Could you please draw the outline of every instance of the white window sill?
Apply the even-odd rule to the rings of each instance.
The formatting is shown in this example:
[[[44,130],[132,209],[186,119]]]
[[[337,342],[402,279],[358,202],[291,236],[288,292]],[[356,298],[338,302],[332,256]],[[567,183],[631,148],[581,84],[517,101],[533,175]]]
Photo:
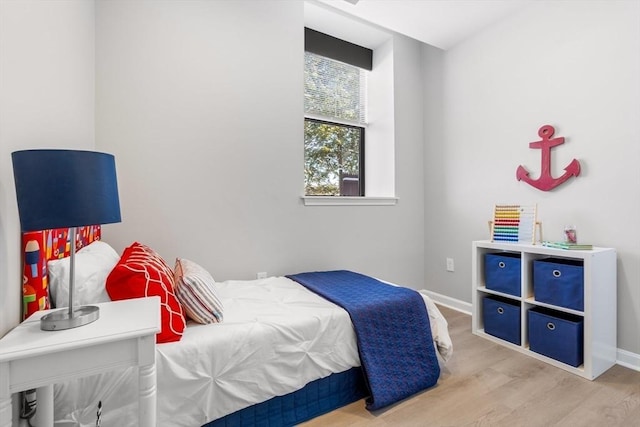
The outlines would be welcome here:
[[[339,196],[302,196],[303,201],[305,206],[391,206],[396,205],[398,201],[398,197],[373,197],[369,196],[361,197]]]

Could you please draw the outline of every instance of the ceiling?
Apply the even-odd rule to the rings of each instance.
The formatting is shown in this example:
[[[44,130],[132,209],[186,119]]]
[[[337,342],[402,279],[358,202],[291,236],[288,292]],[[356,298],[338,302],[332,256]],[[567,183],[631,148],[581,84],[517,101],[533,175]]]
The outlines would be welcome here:
[[[317,0],[313,3],[323,6],[329,6],[334,11],[340,11],[342,15],[349,15],[379,26],[381,30],[392,30],[431,45],[445,50],[452,47],[476,33],[530,4],[533,0]]]

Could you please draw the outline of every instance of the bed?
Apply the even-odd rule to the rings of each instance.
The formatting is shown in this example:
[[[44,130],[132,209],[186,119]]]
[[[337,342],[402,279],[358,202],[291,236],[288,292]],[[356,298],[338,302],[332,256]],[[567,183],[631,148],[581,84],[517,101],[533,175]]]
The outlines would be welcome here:
[[[76,264],[76,299],[81,305],[131,297],[145,296],[130,290],[137,279],[122,272],[122,266],[142,251],[157,264],[163,263],[173,277],[175,289],[161,286],[163,323],[156,350],[158,426],[294,425],[363,398],[371,410],[389,404],[382,396],[374,403],[375,381],[370,374],[375,364],[363,349],[363,337],[354,330],[357,314],[330,301],[334,297],[320,296],[311,284],[303,284],[310,273],[254,280],[233,280],[217,282],[194,262],[182,259],[170,268],[162,258],[149,247],[136,242],[119,255],[101,239],[100,226],[82,227],[78,233]],[[56,426],[96,426],[96,404],[102,405],[101,426],[135,426],[137,407],[135,382],[137,378],[132,368],[55,385],[54,392]],[[63,305],[66,300],[64,285],[68,272],[68,230],[47,230],[23,235],[24,264],[23,297],[25,318],[37,310]],[[427,367],[431,379],[426,388],[436,384],[440,366],[451,356],[452,348],[445,319],[427,295],[385,283],[351,272],[326,272],[366,281],[362,286],[400,289],[418,297],[423,307],[432,351],[421,351],[427,347],[414,340],[415,347],[437,363]],[[215,293],[212,309],[208,312],[210,323],[197,323],[203,320],[190,302],[163,299],[172,293],[181,294],[188,277],[213,282]],[[124,274],[117,283],[127,283],[125,292],[115,292],[109,284],[117,274]],[[326,282],[336,283],[336,277],[319,272]],[[138,287],[148,293],[150,288],[148,282]],[[374,317],[389,320],[377,312]]]

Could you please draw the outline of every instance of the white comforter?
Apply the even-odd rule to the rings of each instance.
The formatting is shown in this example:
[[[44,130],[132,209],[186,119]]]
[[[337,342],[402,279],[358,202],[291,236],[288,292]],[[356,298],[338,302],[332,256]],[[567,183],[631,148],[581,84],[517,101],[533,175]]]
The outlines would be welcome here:
[[[180,342],[157,345],[157,354],[158,414],[157,423],[159,427],[198,426],[256,403],[297,390],[311,381],[360,365],[354,331],[346,311],[287,278],[273,277],[267,279],[248,281],[230,281],[217,283],[224,306],[224,323],[209,325],[189,324]],[[102,426],[135,426],[137,409],[135,382],[137,378],[131,369],[87,378],[57,386],[55,390],[55,413],[57,426],[70,425],[95,426],[97,401],[102,400]],[[421,293],[427,304],[433,337],[443,362],[450,357],[452,348],[445,319],[427,296]]]

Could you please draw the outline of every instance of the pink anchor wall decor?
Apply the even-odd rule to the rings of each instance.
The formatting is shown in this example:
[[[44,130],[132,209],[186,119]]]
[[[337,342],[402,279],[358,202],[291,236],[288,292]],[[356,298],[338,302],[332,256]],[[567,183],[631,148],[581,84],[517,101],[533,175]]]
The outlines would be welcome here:
[[[580,162],[574,158],[564,169],[566,173],[555,179],[551,174],[551,148],[560,145],[564,143],[564,137],[560,137],[551,139],[555,131],[554,127],[550,125],[544,125],[539,129],[538,134],[543,140],[529,143],[529,147],[533,149],[541,149],[541,172],[539,178],[535,180],[529,177],[529,172],[521,165],[517,168],[516,177],[518,181],[523,181],[540,190],[545,191],[551,190],[568,180],[572,176],[578,176],[580,173]]]

